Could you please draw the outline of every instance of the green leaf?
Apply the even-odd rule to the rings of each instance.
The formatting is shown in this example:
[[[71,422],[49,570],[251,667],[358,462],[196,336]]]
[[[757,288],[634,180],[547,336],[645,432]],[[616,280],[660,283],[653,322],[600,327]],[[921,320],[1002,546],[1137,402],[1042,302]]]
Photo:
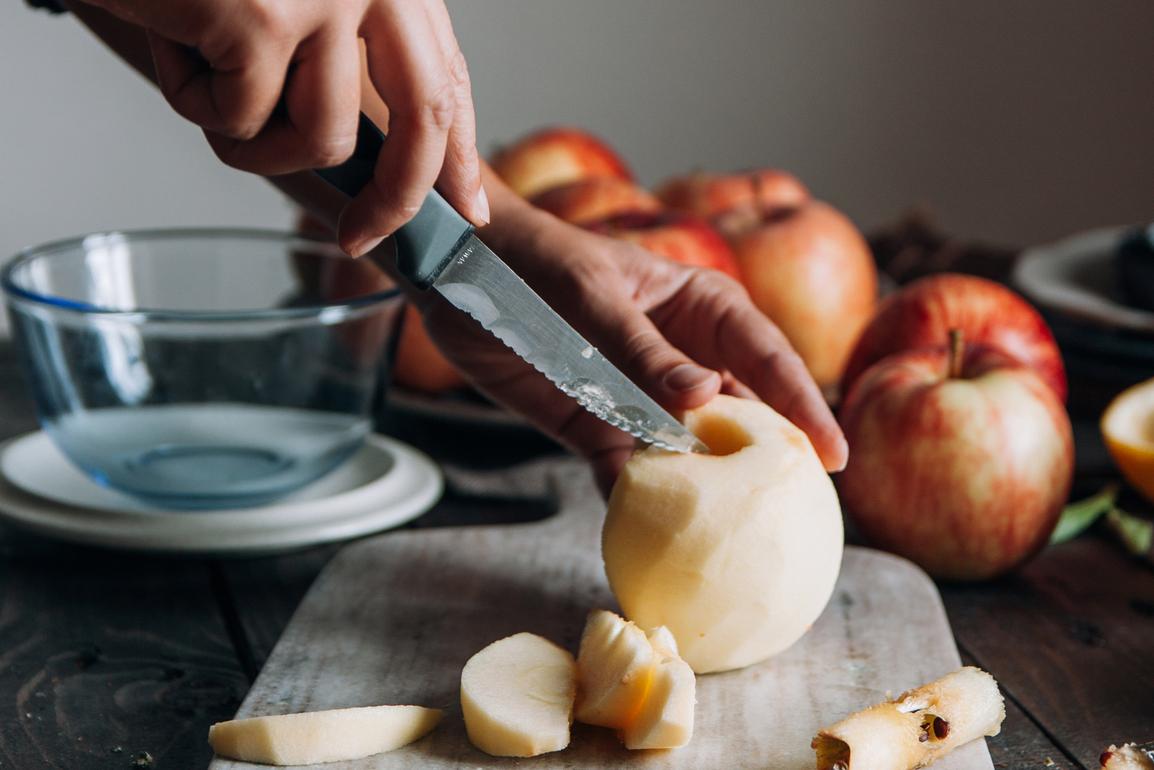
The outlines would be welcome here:
[[[1050,540],[1051,545],[1065,542],[1076,537],[1088,528],[1098,519],[1113,508],[1119,489],[1117,483],[1109,483],[1099,492],[1092,496],[1065,506]]]
[[[1109,527],[1132,555],[1150,559],[1154,542],[1154,522],[1128,513],[1114,506],[1106,515],[1106,520]]]

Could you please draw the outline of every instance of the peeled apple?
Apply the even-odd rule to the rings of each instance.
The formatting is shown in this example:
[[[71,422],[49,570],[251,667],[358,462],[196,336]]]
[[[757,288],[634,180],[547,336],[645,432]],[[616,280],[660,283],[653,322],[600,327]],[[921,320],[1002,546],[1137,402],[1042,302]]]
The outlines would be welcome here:
[[[610,611],[597,610],[589,614],[577,658],[578,680],[578,695],[574,712],[576,720],[588,724],[620,729],[632,721],[646,696],[659,657],[643,630]]]
[[[493,642],[470,658],[461,673],[461,705],[468,737],[477,748],[493,756],[528,757],[563,749],[569,744],[577,675],[575,660],[570,653],[538,635],[523,632]]]
[[[689,743],[693,734],[696,697],[696,677],[689,665],[679,656],[674,638],[667,628],[660,627],[648,633],[648,639],[658,658],[650,679],[650,684],[641,708],[635,717],[622,731],[623,741],[627,749],[670,749],[683,747]]]
[[[216,723],[209,728],[209,741],[215,753],[223,757],[271,765],[305,765],[357,759],[399,748],[424,736],[438,724],[442,716],[441,710],[407,705],[384,705],[248,718]]]
[[[650,446],[635,453],[622,471],[610,497],[602,542],[606,574],[626,617],[643,628],[668,627],[683,658],[698,674],[742,668],[781,652],[797,641],[820,615],[831,595],[839,572],[843,547],[842,517],[836,491],[806,435],[770,407],[757,401],[719,395],[706,405],[685,415],[685,424],[711,448],[711,454],[679,454]]]

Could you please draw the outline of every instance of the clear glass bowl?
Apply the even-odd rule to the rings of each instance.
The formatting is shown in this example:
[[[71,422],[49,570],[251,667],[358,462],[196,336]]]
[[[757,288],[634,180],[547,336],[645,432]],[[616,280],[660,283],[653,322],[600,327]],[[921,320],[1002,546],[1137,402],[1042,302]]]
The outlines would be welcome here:
[[[45,430],[76,465],[103,485],[170,508],[196,509],[260,505],[293,491],[331,471],[359,447],[370,430],[374,396],[404,303],[401,294],[380,280],[346,280],[359,274],[333,262],[347,259],[333,245],[278,232],[203,229],[100,233],[25,250],[5,267],[0,277],[16,345]]]

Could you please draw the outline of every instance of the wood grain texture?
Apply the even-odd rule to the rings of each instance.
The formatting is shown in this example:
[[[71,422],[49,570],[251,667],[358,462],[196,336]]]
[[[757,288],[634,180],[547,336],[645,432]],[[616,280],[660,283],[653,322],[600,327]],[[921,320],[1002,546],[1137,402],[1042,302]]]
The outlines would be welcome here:
[[[1154,739],[1154,575],[1147,567],[1126,557],[1114,544],[1093,535],[1049,549],[1015,575],[994,585],[942,587],[959,645],[991,671],[1010,695],[1049,731],[1085,768],[1096,768],[1098,755],[1109,743]]]
[[[467,743],[458,705],[459,671],[469,656],[488,642],[519,631],[534,631],[574,650],[588,609],[614,606],[602,573],[598,542],[603,506],[583,465],[569,461],[537,468],[540,484],[557,488],[562,513],[546,522],[526,525],[405,532],[367,540],[349,547],[331,561],[307,595],[240,710],[240,716],[387,703],[413,703],[444,708],[450,713],[440,728],[427,738],[400,751],[325,768],[459,767],[500,767],[520,763],[486,756]],[[961,665],[935,588],[919,570],[894,557],[852,548],[828,611],[802,642],[778,658],[742,671],[699,678],[697,728],[693,744],[679,751],[629,754],[608,731],[578,726],[569,750],[535,759],[531,764],[543,768],[661,767],[811,769],[809,741],[818,728],[896,692],[939,677]],[[989,770],[992,766],[985,745],[979,741],[935,765],[943,770]],[[217,759],[212,770],[240,770],[245,764]],[[522,471],[516,478],[527,484],[532,474]]]
[[[147,752],[157,767],[203,768],[211,754],[205,740],[206,725],[232,713],[247,687],[210,590],[208,570],[203,562],[166,560],[66,547],[0,529],[4,552],[0,560],[0,767],[21,770],[36,768],[68,770],[127,767],[140,752]]]

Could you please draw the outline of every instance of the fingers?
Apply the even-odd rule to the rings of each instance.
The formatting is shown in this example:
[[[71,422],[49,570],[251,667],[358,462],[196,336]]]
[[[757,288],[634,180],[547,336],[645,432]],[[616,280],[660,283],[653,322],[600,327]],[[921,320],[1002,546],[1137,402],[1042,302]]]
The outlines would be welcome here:
[[[819,389],[802,361],[776,326],[752,304],[747,295],[729,279],[708,271],[695,271],[684,285],[661,309],[658,315],[668,320],[661,327],[678,345],[707,365],[729,370],[738,381],[804,431],[809,437],[827,470],[836,471],[844,467],[847,456],[846,441]],[[741,393],[742,389],[729,384],[731,392]]]
[[[474,225],[482,226],[488,223],[490,218],[489,202],[482,182],[479,157],[476,147],[476,125],[470,78],[466,60],[456,39],[448,12],[442,0],[424,0],[454,87],[457,106],[447,143],[445,162],[438,180],[438,188],[450,200],[470,200],[474,201],[470,218]]]
[[[670,342],[646,315],[636,301],[620,289],[620,272],[611,264],[603,264],[595,255],[585,255],[580,264],[583,275],[573,282],[571,290],[559,297],[559,309],[565,317],[582,319],[581,331],[602,353],[640,387],[667,409],[676,410],[690,409],[704,404],[720,391],[723,379],[718,372],[700,365]]]
[[[149,40],[161,92],[177,113],[206,130],[239,140],[253,139],[268,121],[279,99],[293,49],[289,46],[268,42],[229,52],[223,60],[210,63],[199,54],[183,45],[149,32]]]
[[[486,221],[489,213],[480,196],[479,162],[464,152],[465,166],[456,168],[462,159],[460,135],[466,130],[464,142],[472,142],[472,101],[462,101],[469,84],[458,52],[449,62],[445,58],[445,48],[457,52],[447,15],[430,14],[425,3],[379,3],[370,8],[361,32],[366,41],[368,68],[373,84],[389,108],[390,135],[378,159],[374,178],[343,212],[339,230],[340,246],[353,255],[363,254],[406,222],[416,213],[444,168],[449,183],[441,191],[450,205],[474,222]],[[451,133],[454,137],[453,155],[447,158]]]
[[[265,125],[258,135],[248,140],[241,140],[227,135],[211,134],[208,139],[219,157],[229,166],[270,176],[285,174],[304,169],[332,167],[347,159],[355,147],[360,98],[360,73],[359,48],[354,27],[341,28],[330,26],[317,33],[298,48],[283,100],[284,108]]]

